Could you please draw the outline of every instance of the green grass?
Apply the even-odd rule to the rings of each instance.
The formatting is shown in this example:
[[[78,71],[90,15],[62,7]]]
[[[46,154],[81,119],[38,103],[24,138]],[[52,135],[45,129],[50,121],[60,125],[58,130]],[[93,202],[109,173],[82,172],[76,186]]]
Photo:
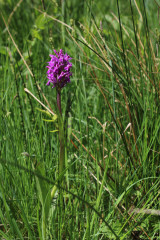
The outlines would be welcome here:
[[[160,1],[125,1],[121,0],[105,1],[69,1],[44,0],[6,1],[0,0],[1,17],[0,15],[0,100],[1,104],[0,113],[0,239],[9,239],[71,240],[128,239],[147,239],[156,240],[160,239],[159,202],[159,197],[160,124],[160,118],[159,45],[160,41],[158,8]],[[56,90],[46,86],[46,66],[53,49],[61,48],[72,57],[73,75],[70,82],[62,91],[62,108],[65,126],[72,125],[65,131],[68,136],[67,144],[67,168],[61,184],[58,174],[59,148],[58,132],[50,132],[56,129],[57,122],[47,122],[48,116],[38,109],[45,110],[32,96],[24,91],[25,87],[38,99],[55,113],[56,109]],[[51,200],[50,192],[55,184],[59,190]]]

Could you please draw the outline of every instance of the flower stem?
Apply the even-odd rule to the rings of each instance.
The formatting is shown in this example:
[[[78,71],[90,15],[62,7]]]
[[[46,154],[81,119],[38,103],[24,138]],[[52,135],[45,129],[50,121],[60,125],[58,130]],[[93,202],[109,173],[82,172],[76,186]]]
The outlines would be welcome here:
[[[61,175],[65,167],[65,146],[64,131],[64,126],[62,117],[61,104],[61,91],[58,91],[57,89],[57,105],[59,112],[58,117],[59,133],[60,148],[60,152],[59,167],[59,175]]]
[[[61,90],[60,92],[57,88],[57,110],[58,120],[59,136],[60,147],[59,154],[59,183],[61,183],[62,179],[61,180],[63,172],[65,168],[65,142],[64,127],[62,115],[61,106]],[[56,185],[54,186],[53,187],[51,191],[51,199],[53,199],[55,194],[57,190],[57,186]]]
[[[62,117],[61,104],[61,91],[59,90],[57,90],[57,106],[60,114]]]

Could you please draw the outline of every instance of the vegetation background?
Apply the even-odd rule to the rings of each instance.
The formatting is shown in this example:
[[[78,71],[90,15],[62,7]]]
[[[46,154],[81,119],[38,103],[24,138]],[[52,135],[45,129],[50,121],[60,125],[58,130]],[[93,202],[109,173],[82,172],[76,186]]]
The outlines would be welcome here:
[[[130,239],[149,239],[156,240],[160,239],[160,196],[159,179],[160,133],[160,107],[159,54],[160,34],[159,30],[160,22],[159,12],[160,0],[127,0],[98,1],[92,0],[61,0],[0,0],[0,100],[1,104],[0,113],[0,239],[10,240],[15,239],[66,239],[70,240],[81,239]],[[46,116],[45,109],[36,99],[55,112],[55,105],[56,93],[55,89],[46,86],[46,66],[53,49],[62,49],[71,56],[73,65],[71,82],[62,90],[62,106],[65,125],[67,150],[66,155],[68,159],[63,185],[58,184],[58,168],[59,142],[56,130],[56,122],[51,115]],[[52,200],[48,197],[51,189],[55,183],[60,189]],[[59,201],[59,191],[63,193],[63,207]]]

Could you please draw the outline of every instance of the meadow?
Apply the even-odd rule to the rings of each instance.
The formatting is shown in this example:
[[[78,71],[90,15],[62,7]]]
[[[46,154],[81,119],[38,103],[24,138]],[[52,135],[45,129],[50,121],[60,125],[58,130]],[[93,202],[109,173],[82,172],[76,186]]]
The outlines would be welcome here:
[[[66,0],[0,0],[0,100],[1,104],[0,113],[0,240],[37,240],[133,240],[139,240],[143,239],[154,240],[160,239],[160,82],[159,66],[160,60],[160,18],[159,14],[160,0],[114,0],[110,1],[98,0]],[[54,49],[58,51],[61,49],[71,57],[72,69],[71,81],[61,90],[61,100],[62,116],[59,116],[56,99],[56,89],[51,86],[47,86],[47,66]],[[64,166],[60,171],[61,148],[60,135],[62,129],[64,145],[63,157],[65,161]]]

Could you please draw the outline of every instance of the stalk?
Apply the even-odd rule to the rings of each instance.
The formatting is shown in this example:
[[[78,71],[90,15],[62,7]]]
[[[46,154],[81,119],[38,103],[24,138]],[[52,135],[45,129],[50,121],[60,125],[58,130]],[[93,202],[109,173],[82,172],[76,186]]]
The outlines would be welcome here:
[[[58,183],[62,185],[63,185],[62,181],[62,177],[65,169],[65,156],[66,154],[65,141],[64,126],[61,107],[61,91],[64,86],[66,86],[66,84],[70,82],[70,77],[72,74],[70,70],[73,64],[68,61],[72,59],[69,55],[63,53],[63,51],[61,48],[59,52],[58,53],[55,49],[54,51],[55,55],[50,55],[51,59],[51,60],[48,64],[47,69],[48,67],[47,75],[48,81],[47,83],[48,87],[51,83],[53,85],[53,89],[55,86],[57,93],[57,110],[58,120],[59,140],[59,146],[60,144],[59,151],[59,161],[58,165],[59,171]],[[58,234],[58,239],[62,239],[62,233],[63,213],[64,208],[63,205],[63,194],[59,189],[59,196],[58,217],[58,225],[59,229]],[[55,185],[54,185],[51,191],[51,199],[53,199],[57,190],[57,186]]]
[[[57,105],[59,113],[58,115],[58,119],[59,133],[60,150],[59,167],[59,176],[61,176],[65,168],[65,147],[64,130],[64,126],[62,117],[61,104],[61,91],[57,90]]]
[[[63,172],[65,168],[65,142],[64,131],[64,127],[62,115],[61,104],[61,90],[57,90],[57,110],[58,120],[59,136],[60,149],[59,152],[59,175],[60,179],[61,179]],[[52,188],[51,193],[51,199],[53,199],[55,194],[57,190],[57,186],[56,185]],[[61,180],[60,181],[61,183]]]

